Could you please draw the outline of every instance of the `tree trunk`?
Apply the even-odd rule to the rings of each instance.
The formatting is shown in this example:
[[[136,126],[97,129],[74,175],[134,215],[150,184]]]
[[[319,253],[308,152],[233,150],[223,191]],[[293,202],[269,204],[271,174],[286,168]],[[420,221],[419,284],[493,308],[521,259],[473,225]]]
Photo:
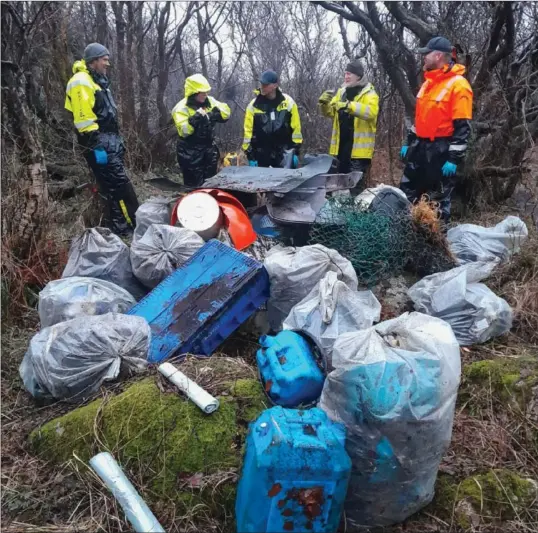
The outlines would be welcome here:
[[[22,259],[28,257],[32,244],[39,240],[43,232],[44,226],[44,219],[48,203],[47,180],[47,173],[42,146],[34,119],[28,106],[26,96],[24,92],[24,78],[16,66],[2,61],[2,94],[10,122],[13,128],[14,139],[19,152],[19,160],[22,167],[22,180],[20,184],[22,196],[20,206],[11,222],[16,241],[14,245],[18,257]]]
[[[93,2],[92,4],[95,10],[96,18],[96,31],[95,33],[97,41],[105,46],[109,46],[108,39],[109,35],[108,34],[107,9],[107,2]]]

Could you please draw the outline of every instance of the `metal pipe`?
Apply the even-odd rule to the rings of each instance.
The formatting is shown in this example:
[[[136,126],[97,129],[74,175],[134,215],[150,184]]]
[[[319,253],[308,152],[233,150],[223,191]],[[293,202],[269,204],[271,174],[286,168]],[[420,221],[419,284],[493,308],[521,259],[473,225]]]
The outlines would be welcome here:
[[[125,475],[121,468],[111,454],[107,452],[103,452],[96,455],[89,461],[90,465],[97,474],[104,482],[121,506],[125,514],[127,519],[133,527],[135,532],[140,533],[166,533],[145,502]]]
[[[168,379],[193,401],[199,408],[207,414],[210,414],[217,410],[219,406],[219,401],[186,376],[170,363],[164,363],[158,366],[159,372]]]

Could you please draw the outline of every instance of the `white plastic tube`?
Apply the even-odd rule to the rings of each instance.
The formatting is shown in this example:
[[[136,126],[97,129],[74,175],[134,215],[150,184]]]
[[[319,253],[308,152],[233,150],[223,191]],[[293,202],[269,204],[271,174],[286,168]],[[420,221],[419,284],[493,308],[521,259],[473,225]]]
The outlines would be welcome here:
[[[133,527],[134,531],[138,533],[166,533],[152,512],[123,472],[121,468],[110,453],[103,452],[96,455],[89,461],[90,465],[97,474],[104,482],[120,505],[125,513],[127,519]]]
[[[191,400],[203,411],[207,414],[210,414],[217,410],[219,406],[219,401],[203,389],[197,384],[191,380],[174,366],[170,363],[164,363],[158,366],[158,371],[180,389]]]

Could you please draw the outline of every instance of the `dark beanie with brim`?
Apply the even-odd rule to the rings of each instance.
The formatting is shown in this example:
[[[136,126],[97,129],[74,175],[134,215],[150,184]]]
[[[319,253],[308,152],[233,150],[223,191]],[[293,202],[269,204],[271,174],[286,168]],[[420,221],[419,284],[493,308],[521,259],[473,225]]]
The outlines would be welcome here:
[[[364,68],[362,64],[359,59],[356,59],[352,61],[346,66],[346,71],[354,74],[361,78],[364,76]]]

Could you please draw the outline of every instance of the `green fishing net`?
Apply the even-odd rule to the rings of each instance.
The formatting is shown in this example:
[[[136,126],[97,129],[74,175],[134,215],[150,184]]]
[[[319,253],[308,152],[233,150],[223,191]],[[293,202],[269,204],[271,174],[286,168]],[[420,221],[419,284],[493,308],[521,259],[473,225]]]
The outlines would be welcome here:
[[[397,275],[406,270],[423,276],[453,268],[455,264],[443,234],[433,233],[428,226],[415,223],[407,210],[390,212],[390,214],[367,210],[357,205],[353,197],[331,197],[327,202],[320,213],[315,224],[310,229],[308,244],[321,244],[337,251],[352,262],[361,285],[372,286],[383,280]]]

